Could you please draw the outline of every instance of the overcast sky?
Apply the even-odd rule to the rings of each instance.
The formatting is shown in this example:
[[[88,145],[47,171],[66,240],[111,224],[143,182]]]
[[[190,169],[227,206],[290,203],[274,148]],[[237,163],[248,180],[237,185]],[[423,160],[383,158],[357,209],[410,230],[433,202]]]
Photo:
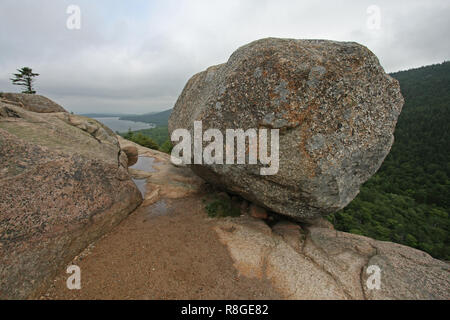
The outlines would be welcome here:
[[[450,60],[450,0],[363,1],[275,0],[222,0],[156,1],[132,0],[0,0],[0,92],[19,92],[20,88],[11,85],[9,79],[16,68],[28,66],[40,74],[36,83],[37,92],[49,97],[75,113],[102,112],[131,113],[143,113],[168,109],[172,107],[188,79],[194,74],[212,65],[226,62],[231,53],[244,44],[260,38],[275,37],[306,39],[328,39],[360,42],[374,52],[387,72],[391,72]],[[66,22],[70,15],[66,13],[68,5],[78,5],[81,10],[81,28],[77,30],[67,29]],[[367,9],[374,4],[380,9],[379,29],[374,21],[374,12]]]

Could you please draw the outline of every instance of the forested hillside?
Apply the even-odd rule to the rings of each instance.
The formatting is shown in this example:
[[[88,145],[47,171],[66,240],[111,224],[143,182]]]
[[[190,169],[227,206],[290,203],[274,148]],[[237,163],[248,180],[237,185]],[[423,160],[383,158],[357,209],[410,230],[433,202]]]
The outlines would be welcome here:
[[[405,103],[402,113],[399,118],[395,135],[396,140],[389,155],[378,172],[362,187],[360,195],[345,209],[330,217],[336,228],[340,230],[365,235],[376,239],[397,242],[423,250],[440,259],[450,260],[450,225],[448,216],[450,209],[450,136],[449,132],[450,114],[450,61],[441,64],[395,73],[391,75],[399,80]]]

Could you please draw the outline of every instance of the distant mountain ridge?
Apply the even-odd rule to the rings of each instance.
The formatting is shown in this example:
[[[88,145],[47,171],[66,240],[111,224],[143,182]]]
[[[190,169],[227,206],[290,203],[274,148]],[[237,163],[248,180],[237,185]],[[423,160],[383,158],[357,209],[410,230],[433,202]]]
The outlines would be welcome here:
[[[157,126],[167,126],[168,120],[170,115],[172,111],[172,109],[171,109],[156,113],[148,113],[141,115],[136,115],[122,116],[121,115],[120,120],[127,120],[131,121],[142,122],[151,123]]]
[[[136,114],[132,114],[114,113],[81,113],[79,115],[91,118],[101,118],[116,117],[121,118],[119,117],[128,116],[133,116]]]

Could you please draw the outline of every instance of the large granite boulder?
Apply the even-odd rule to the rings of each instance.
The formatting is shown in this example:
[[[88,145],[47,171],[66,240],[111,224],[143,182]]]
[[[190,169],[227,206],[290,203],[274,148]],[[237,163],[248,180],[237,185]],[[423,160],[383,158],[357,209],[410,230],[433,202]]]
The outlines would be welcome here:
[[[208,181],[276,212],[302,220],[308,220],[334,212],[344,207],[358,194],[360,186],[377,171],[391,148],[395,126],[403,105],[403,100],[398,82],[385,73],[376,56],[365,47],[353,42],[341,42],[322,40],[301,40],[269,38],[253,42],[238,49],[225,64],[214,66],[194,76],[189,80],[177,102],[169,120],[169,133],[179,128],[189,129],[193,137],[193,121],[202,121],[203,131],[212,128],[219,129],[225,138],[225,129],[245,129],[257,128],[279,129],[279,170],[277,174],[260,176],[261,165],[192,165],[193,171]]]
[[[87,246],[110,230],[138,206],[142,200],[141,194],[129,176],[127,169],[127,156],[121,151],[117,138],[111,130],[94,120],[65,112],[39,113],[29,111],[12,103],[0,102],[0,299],[17,299],[34,297],[46,287],[49,280]]]

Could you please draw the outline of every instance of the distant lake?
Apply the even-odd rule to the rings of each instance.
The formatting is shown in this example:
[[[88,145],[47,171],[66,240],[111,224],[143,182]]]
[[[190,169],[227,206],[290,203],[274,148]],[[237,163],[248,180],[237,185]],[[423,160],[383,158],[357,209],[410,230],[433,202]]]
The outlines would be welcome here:
[[[121,121],[119,117],[104,117],[100,118],[93,118],[96,120],[102,123],[107,126],[112,130],[115,132],[117,131],[121,133],[126,132],[130,129],[133,131],[139,130],[146,129],[154,128],[154,125],[152,124],[141,122],[137,122],[126,120],[122,120]]]

